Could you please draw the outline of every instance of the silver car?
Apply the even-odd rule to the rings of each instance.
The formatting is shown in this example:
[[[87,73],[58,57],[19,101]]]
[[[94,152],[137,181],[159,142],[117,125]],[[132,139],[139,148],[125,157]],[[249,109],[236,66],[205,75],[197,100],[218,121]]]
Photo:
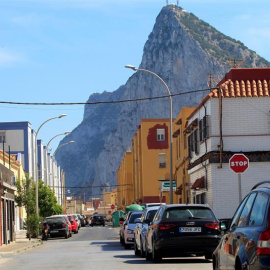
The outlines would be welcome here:
[[[135,228],[134,231],[134,239],[135,237],[134,244],[134,251],[135,255],[140,255],[141,257],[145,257],[145,235],[147,231],[148,225],[151,221],[152,223],[153,218],[160,206],[152,206],[147,208],[143,211],[143,213],[141,219],[141,221],[137,223]]]

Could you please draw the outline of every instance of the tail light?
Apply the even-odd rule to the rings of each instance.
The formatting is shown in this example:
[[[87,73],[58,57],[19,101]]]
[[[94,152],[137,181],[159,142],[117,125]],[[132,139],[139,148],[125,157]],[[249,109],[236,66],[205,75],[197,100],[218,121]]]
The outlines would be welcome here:
[[[218,230],[219,228],[219,224],[216,222],[212,222],[214,223],[206,223],[204,226],[211,229]]]
[[[171,229],[175,227],[175,224],[167,223],[169,224],[161,224],[163,223],[157,225],[157,229],[162,230],[166,230]]]
[[[123,221],[119,221],[119,224],[122,225],[123,225],[124,222]]]
[[[266,228],[268,229],[264,231],[260,234],[259,239],[257,245],[257,255],[270,255],[270,228]]]

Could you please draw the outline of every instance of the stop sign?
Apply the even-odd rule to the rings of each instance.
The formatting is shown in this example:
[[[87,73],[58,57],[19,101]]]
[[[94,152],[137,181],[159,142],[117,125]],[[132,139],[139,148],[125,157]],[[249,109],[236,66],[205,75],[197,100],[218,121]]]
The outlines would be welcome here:
[[[115,209],[115,205],[113,203],[111,206],[111,209]]]
[[[229,165],[232,170],[236,173],[242,173],[246,171],[246,170],[249,166],[249,159],[243,154],[235,154],[230,158],[229,163]]]

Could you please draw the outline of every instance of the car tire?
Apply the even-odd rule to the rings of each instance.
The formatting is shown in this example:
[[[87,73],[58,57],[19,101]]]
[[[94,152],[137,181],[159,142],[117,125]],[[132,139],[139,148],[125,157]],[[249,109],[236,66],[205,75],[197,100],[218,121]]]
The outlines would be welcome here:
[[[162,261],[162,257],[160,252],[156,250],[154,242],[153,241],[152,248],[152,260],[154,263],[158,263]]]
[[[64,236],[65,239],[69,238],[68,237],[68,233],[66,232]]]
[[[212,267],[213,265],[213,270],[219,270],[218,263],[217,265],[217,260],[215,256],[213,256]]]
[[[124,241],[123,237],[120,236],[120,242],[123,247],[124,245]]]
[[[72,232],[70,232],[70,237],[72,237]]]
[[[149,253],[147,246],[145,246],[145,254],[146,260],[147,260],[151,261],[152,259],[152,255],[153,254]]]
[[[124,244],[124,248],[127,249],[131,248],[130,247],[130,245],[126,244]]]
[[[134,245],[134,253],[136,256],[140,256],[140,250],[139,250],[137,245],[135,240]]]

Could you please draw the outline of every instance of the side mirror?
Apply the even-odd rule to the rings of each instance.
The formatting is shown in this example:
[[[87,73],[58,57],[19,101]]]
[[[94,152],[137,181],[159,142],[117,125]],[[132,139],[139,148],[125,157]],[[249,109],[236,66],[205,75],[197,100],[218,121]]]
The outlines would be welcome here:
[[[221,232],[225,232],[229,229],[230,225],[230,220],[220,220],[219,223],[219,228]]]

